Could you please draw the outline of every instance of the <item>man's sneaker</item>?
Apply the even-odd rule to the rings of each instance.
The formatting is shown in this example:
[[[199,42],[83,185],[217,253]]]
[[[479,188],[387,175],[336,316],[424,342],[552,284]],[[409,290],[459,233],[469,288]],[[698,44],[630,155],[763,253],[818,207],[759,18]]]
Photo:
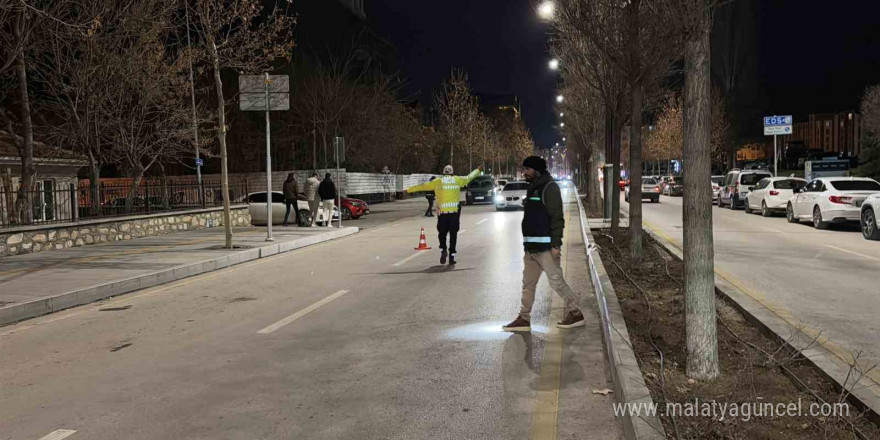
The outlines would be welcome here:
[[[557,328],[568,329],[573,328],[580,327],[585,325],[585,319],[582,313],[578,311],[573,311],[568,313],[562,321],[557,322]]]
[[[446,264],[447,256],[448,255],[446,249],[442,249],[441,251],[440,264]]]
[[[514,321],[502,327],[502,331],[513,332],[529,332],[531,329],[529,321],[521,317],[517,317]]]
[[[456,255],[455,253],[451,253],[449,257],[449,265],[452,266],[456,264],[456,262],[455,257],[456,259]]]

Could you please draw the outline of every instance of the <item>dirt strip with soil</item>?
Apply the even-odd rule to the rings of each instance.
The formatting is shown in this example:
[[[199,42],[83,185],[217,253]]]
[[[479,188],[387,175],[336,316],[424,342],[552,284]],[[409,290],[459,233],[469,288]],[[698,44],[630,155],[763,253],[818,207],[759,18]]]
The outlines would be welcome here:
[[[719,361],[721,366],[721,377],[711,382],[689,380],[686,375],[685,301],[683,285],[683,264],[646,234],[643,239],[644,259],[634,264],[629,255],[627,229],[621,228],[621,240],[612,241],[609,230],[592,231],[602,259],[618,296],[639,365],[654,400],[659,404],[658,413],[669,438],[690,439],[880,439],[880,429],[855,407],[846,403],[847,396],[842,394],[796,351],[762,333],[761,329],[746,319],[722,298],[716,296]],[[676,417],[667,412],[667,403],[682,404]],[[812,405],[824,402],[831,405],[815,407],[819,414],[811,415]],[[822,416],[822,410],[845,414]],[[792,412],[792,404],[801,409]]]

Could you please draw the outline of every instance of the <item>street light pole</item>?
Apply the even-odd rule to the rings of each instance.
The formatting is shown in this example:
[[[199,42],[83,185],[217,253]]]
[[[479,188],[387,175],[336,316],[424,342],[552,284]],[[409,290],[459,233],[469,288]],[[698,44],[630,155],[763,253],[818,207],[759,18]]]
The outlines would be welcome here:
[[[268,72],[266,72],[264,84],[265,102],[266,109],[265,113],[266,133],[266,168],[267,190],[267,236],[266,241],[274,241],[272,230],[273,217],[272,204],[273,195],[272,190],[272,175],[270,144],[270,118],[269,89],[270,81]]]

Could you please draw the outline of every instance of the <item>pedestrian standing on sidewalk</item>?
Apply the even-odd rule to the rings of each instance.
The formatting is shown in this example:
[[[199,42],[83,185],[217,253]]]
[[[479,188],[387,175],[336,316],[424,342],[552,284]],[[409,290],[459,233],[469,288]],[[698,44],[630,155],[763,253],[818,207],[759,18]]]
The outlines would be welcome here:
[[[561,250],[563,234],[565,225],[562,199],[560,189],[548,171],[546,161],[538,156],[530,156],[523,161],[523,173],[526,180],[530,183],[524,205],[524,215],[521,226],[525,249],[520,314],[515,320],[503,327],[504,331],[530,331],[530,315],[535,299],[536,287],[542,273],[547,275],[551,288],[561,295],[565,300],[564,318],[555,325],[560,328],[568,329],[585,325],[585,319],[579,306],[581,297],[573,291],[564,279],[561,263]]]
[[[444,167],[443,177],[412,187],[405,189],[409,193],[425,191],[433,191],[437,198],[438,210],[438,218],[437,227],[441,252],[440,263],[445,265],[449,256],[449,266],[456,265],[456,255],[457,236],[460,226],[460,191],[461,187],[467,186],[471,181],[482,173],[482,165],[466,176],[454,176],[452,164]],[[450,238],[448,249],[446,241],[447,234]]]
[[[311,220],[310,227],[314,227],[318,215],[320,199],[319,200],[318,188],[320,184],[317,173],[313,173],[307,180],[306,185],[306,194],[311,214]]]
[[[426,198],[428,202],[428,207],[425,213],[425,217],[434,217],[433,211],[433,207],[435,198],[435,193],[432,191],[426,193]],[[429,182],[435,180],[436,176],[432,176],[429,180]]]
[[[298,207],[297,203],[298,185],[295,176],[295,172],[290,172],[283,184],[283,195],[285,199],[286,209],[283,226],[288,226],[288,218],[291,211],[291,206],[293,206],[294,216],[298,226],[302,226],[299,222]]]
[[[331,227],[332,223],[334,204],[337,194],[335,185],[331,178],[331,173],[326,173],[323,180],[320,184],[318,190],[319,195],[322,202],[322,209],[325,215],[324,219],[327,227]]]

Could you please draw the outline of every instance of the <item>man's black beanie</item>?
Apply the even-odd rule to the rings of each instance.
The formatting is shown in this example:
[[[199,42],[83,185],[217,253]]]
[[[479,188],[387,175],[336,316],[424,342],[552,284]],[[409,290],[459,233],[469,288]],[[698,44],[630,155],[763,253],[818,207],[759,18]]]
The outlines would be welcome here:
[[[547,165],[546,161],[542,158],[538,156],[528,156],[523,162],[522,166],[534,169],[542,174],[547,172]]]

